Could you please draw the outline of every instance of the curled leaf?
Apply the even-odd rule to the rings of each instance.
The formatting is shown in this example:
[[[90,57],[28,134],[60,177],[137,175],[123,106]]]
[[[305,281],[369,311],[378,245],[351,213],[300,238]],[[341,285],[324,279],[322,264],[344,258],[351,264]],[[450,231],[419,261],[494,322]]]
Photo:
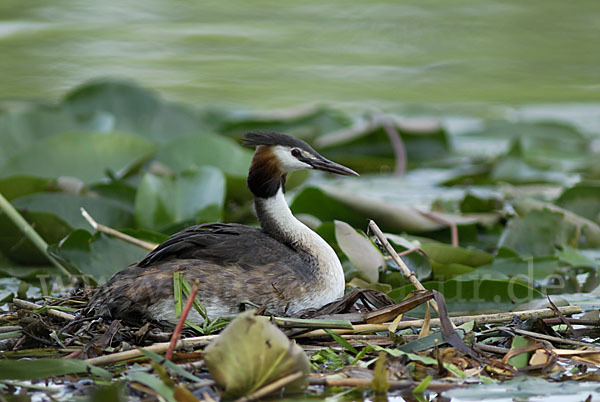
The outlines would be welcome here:
[[[351,226],[345,222],[334,220],[336,240],[339,246],[348,257],[350,261],[356,268],[369,282],[376,283],[379,277],[379,268],[384,265],[384,261],[383,257],[376,247],[372,244],[370,240],[361,235]]]
[[[204,359],[211,374],[218,384],[225,390],[225,394],[229,396],[242,396],[252,393],[258,389],[285,376],[299,371],[303,373],[302,377],[286,386],[284,391],[297,392],[307,387],[307,378],[310,368],[308,359],[303,350],[288,339],[284,333],[271,323],[267,318],[254,315],[252,310],[241,314],[228,325],[218,338],[213,341],[206,349]]]

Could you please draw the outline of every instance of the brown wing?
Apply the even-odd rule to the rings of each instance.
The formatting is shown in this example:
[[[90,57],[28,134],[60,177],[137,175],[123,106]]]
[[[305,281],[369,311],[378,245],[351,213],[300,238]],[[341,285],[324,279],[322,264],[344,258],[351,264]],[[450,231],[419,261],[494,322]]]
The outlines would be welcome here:
[[[212,223],[210,224],[198,225],[190,227],[173,235],[151,252],[141,261],[137,265],[141,267],[146,267],[176,259],[196,259],[218,263],[223,265],[235,263],[240,264],[261,265],[284,261],[290,259],[294,262],[300,263],[305,254],[300,254],[290,247],[266,234],[259,228],[236,224],[228,224]]]
[[[218,303],[222,310],[234,314],[239,310],[240,301],[247,300],[284,314],[287,301],[293,299],[298,292],[306,292],[297,285],[314,281],[314,262],[308,254],[297,251],[266,234],[257,228],[234,224],[207,224],[188,228],[174,235],[151,252],[141,261],[126,268],[115,275],[101,287],[89,304],[89,309],[104,315],[136,321],[152,318],[151,306],[173,297],[173,272],[180,272],[190,283],[199,280],[199,297],[205,304]]]

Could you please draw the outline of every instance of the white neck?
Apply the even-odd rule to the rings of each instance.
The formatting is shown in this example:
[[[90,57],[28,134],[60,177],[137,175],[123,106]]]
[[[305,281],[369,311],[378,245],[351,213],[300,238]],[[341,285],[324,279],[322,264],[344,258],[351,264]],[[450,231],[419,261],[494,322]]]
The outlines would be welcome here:
[[[296,249],[300,249],[315,257],[318,263],[317,272],[322,290],[322,297],[329,300],[314,300],[319,307],[342,296],[344,291],[345,281],[342,266],[335,252],[328,243],[324,241],[321,237],[301,222],[293,215],[280,188],[275,196],[267,198],[256,198],[255,203],[257,215],[263,230],[281,241],[285,242]]]

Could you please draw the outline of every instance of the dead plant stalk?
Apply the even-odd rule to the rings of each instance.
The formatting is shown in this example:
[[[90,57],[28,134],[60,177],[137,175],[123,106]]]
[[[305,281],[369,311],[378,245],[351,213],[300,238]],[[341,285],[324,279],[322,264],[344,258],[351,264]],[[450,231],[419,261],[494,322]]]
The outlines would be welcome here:
[[[38,310],[43,308],[44,306],[34,303],[19,299],[15,298],[13,300],[14,307],[15,306],[22,309],[31,310]],[[72,321],[76,319],[74,315],[61,311],[49,308],[45,310],[44,309],[43,313],[67,320]]]
[[[139,349],[134,349],[97,357],[85,360],[88,363],[96,366],[109,364],[144,356],[141,349],[150,351],[158,354],[167,352],[171,342],[164,342],[162,343],[158,343]],[[193,348],[207,345],[219,335],[208,335],[206,336],[192,337],[179,340],[176,344],[174,349],[177,350],[183,348]]]
[[[88,212],[82,207],[80,210],[82,215],[86,220],[96,231],[101,232],[119,239],[133,244],[150,251],[154,250],[157,246],[157,244],[147,242],[125,234],[118,231],[114,229],[101,224],[94,220]]]
[[[543,318],[556,316],[554,310],[548,308],[544,309],[540,309],[515,312],[488,314],[467,316],[449,317],[454,325],[461,325],[468,322],[473,321],[477,324],[491,323],[510,322],[515,316],[522,320],[534,317]],[[341,334],[351,334],[360,332],[377,331],[387,331],[392,323],[385,323],[381,324],[364,324],[354,325],[352,330],[331,330],[336,333]],[[397,329],[403,329],[411,327],[421,328],[424,324],[425,320],[414,320],[402,321],[398,324]],[[568,315],[580,313],[582,310],[580,306],[566,306],[558,308],[563,314]],[[324,330],[316,330],[297,336],[300,337],[315,337],[328,335]],[[430,327],[440,327],[440,319],[436,318],[430,320]]]
[[[414,285],[417,290],[427,291],[427,290],[420,282],[416,276],[404,262],[400,257],[395,250],[391,245],[381,230],[373,220],[370,220],[368,226],[369,228],[381,243],[392,258],[396,263],[400,269],[402,274]],[[434,300],[429,300],[428,302],[431,307],[435,312],[439,314],[438,310],[438,306]]]

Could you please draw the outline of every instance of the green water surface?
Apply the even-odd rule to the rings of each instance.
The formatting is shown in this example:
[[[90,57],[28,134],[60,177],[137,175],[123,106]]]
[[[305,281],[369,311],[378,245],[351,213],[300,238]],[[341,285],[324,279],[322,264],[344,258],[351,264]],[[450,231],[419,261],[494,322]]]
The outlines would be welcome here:
[[[125,76],[159,90],[171,98],[196,104],[269,109],[321,102],[344,106],[379,107],[390,110],[405,104],[440,104],[517,105],[540,103],[600,102],[600,4],[599,0],[557,1],[552,0],[512,1],[469,0],[455,1],[399,1],[381,0],[357,2],[304,0],[300,2],[278,1],[259,1],[73,0],[1,0],[0,5],[0,99],[53,99],[85,80],[101,76]]]

